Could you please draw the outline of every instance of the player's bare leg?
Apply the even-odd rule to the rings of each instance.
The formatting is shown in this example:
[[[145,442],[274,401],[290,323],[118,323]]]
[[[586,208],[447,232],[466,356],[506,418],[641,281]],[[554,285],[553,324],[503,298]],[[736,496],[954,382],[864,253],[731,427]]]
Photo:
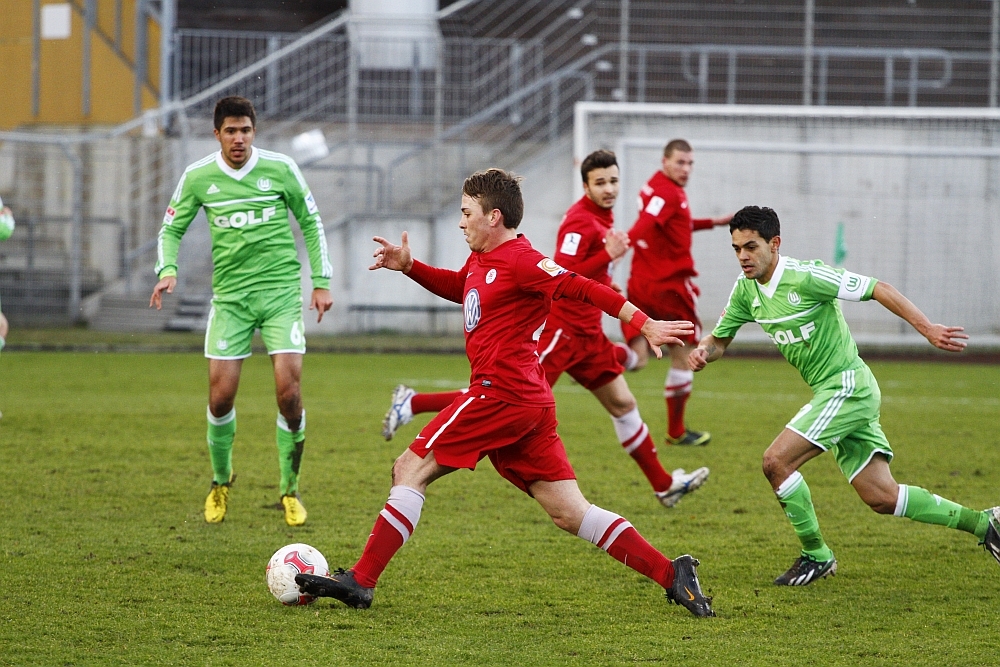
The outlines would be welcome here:
[[[625,451],[634,459],[649,481],[658,500],[666,507],[672,507],[686,494],[700,487],[708,477],[709,469],[702,467],[690,473],[678,468],[671,474],[666,472],[660,461],[648,428],[640,416],[636,401],[623,376],[619,375],[611,382],[593,390],[593,394],[611,415],[616,434]]]
[[[641,370],[646,366],[649,360],[651,352],[648,342],[643,336],[640,335],[626,342],[628,346],[636,356],[633,367],[628,370]]]
[[[672,561],[647,542],[629,522],[620,516],[591,504],[585,498],[575,480],[537,481],[529,486],[530,493],[548,514],[557,527],[591,542],[620,562],[655,581],[665,589],[668,598],[686,608],[697,616],[715,616],[710,605],[711,600],[703,595],[696,574],[697,561],[687,554]]]
[[[294,353],[271,354],[275,380],[276,399],[279,411],[276,430],[276,437],[280,474],[280,501],[287,525],[296,526],[304,524],[307,514],[298,494],[299,473],[305,442],[305,412],[302,407],[301,392],[302,354]]]
[[[427,486],[455,469],[437,463],[432,452],[422,459],[407,448],[395,462],[392,471],[393,484],[387,502],[375,523],[360,559],[350,570],[338,569],[329,577],[301,574],[294,579],[302,592],[321,597],[333,597],[354,608],[368,608],[372,601],[377,580],[394,555],[410,537],[419,520]]]
[[[213,479],[210,492],[205,502],[205,520],[210,523],[221,523],[226,515],[229,491],[235,476],[232,470],[232,449],[236,431],[236,415],[234,404],[239,385],[243,359],[209,359],[209,402],[207,418],[208,426],[207,438],[213,471]]]

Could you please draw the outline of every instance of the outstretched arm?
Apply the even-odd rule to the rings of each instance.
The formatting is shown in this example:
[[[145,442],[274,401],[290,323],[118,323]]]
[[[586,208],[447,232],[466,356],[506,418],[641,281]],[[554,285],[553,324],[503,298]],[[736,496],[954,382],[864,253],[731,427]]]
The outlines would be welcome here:
[[[416,261],[412,257],[408,241],[408,233],[404,230],[401,237],[401,245],[396,245],[381,237],[374,237],[373,240],[382,246],[374,251],[375,263],[369,267],[369,271],[384,268],[402,272],[429,291],[447,300],[461,304],[463,300],[463,295],[465,274],[464,270],[460,272],[432,267]]]
[[[694,350],[689,355],[688,362],[692,371],[700,371],[709,363],[717,360],[722,357],[729,344],[732,342],[733,338],[717,338],[710,334],[702,339]]]
[[[965,349],[969,336],[963,333],[965,328],[932,323],[925,314],[890,284],[880,281],[875,285],[872,297],[888,310],[907,322],[933,345],[940,349],[959,353]]]
[[[658,359],[662,358],[661,344],[682,346],[684,341],[680,339],[694,334],[694,324],[689,321],[661,321],[650,318],[630,302],[626,301],[618,314],[618,319],[640,330],[649,343],[651,348]],[[602,285],[607,290],[612,291]]]

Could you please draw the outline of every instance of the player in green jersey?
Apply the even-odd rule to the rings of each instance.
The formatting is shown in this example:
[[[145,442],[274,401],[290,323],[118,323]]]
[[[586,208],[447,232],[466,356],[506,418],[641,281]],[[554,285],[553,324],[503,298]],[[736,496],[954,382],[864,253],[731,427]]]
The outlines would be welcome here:
[[[830,449],[841,469],[863,501],[879,514],[892,514],[924,523],[943,525],[974,534],[1000,563],[1000,506],[984,511],[971,510],[919,487],[896,483],[888,466],[894,454],[879,424],[881,394],[875,378],[861,358],[836,299],[855,301],[875,300],[911,325],[935,347],[952,352],[963,351],[967,337],[962,328],[934,324],[895,288],[884,282],[828,266],[818,261],[802,262],[777,254],[781,242],[779,219],[772,209],[749,206],[736,213],[730,224],[732,244],[743,271],[713,332],[688,356],[692,370],[698,371],[721,357],[742,324],[756,321],[813,390],[815,398],[798,412],[764,453],[763,470],[802,544],[801,555],[787,572],[775,579],[777,585],[805,585],[836,572],[837,562],[821,534],[808,487],[798,469],[807,461]]]
[[[322,222],[312,195],[295,162],[287,156],[253,147],[256,115],[251,101],[240,97],[225,97],[217,103],[214,115],[215,134],[222,150],[186,167],[167,210],[159,236],[156,270],[159,279],[149,304],[160,309],[163,293],[172,293],[177,281],[177,254],[182,236],[200,209],[205,209],[211,232],[214,294],[205,337],[205,355],[209,360],[208,443],[214,478],[205,506],[205,520],[213,524],[224,520],[233,479],[231,451],[236,430],[235,400],[243,360],[251,355],[251,338],[258,327],[273,362],[278,410],[276,434],[279,461],[281,502],[288,525],[303,525],[307,515],[298,494],[299,473],[305,438],[305,415],[299,390],[305,344],[299,262],[288,215],[292,211],[304,236],[311,269],[313,289],[309,308],[317,310],[317,322],[332,305],[329,283],[332,272]]]
[[[15,223],[11,209],[3,204],[2,200],[0,200],[0,242],[11,237],[15,227]],[[5,316],[0,311],[0,351],[4,348],[9,328],[8,322]]]

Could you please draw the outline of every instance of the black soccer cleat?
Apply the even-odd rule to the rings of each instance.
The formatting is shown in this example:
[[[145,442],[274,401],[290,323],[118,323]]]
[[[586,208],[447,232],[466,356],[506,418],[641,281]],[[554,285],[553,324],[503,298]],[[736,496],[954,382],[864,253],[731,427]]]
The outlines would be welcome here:
[[[680,437],[676,438],[667,435],[665,439],[666,446],[705,446],[711,441],[711,434],[708,432],[702,432],[686,430]]]
[[[672,602],[684,607],[697,617],[712,617],[716,615],[711,606],[712,598],[704,596],[697,577],[696,567],[700,564],[698,560],[689,555],[683,555],[673,560],[674,574],[674,581],[670,588],[666,589],[666,597]]]
[[[785,573],[775,579],[773,584],[781,586],[805,586],[819,579],[837,574],[837,563],[835,558],[825,561],[819,561],[803,553]]]
[[[295,581],[301,592],[316,597],[332,597],[351,607],[358,609],[366,609],[370,607],[374,593],[374,588],[367,588],[359,585],[355,579],[353,571],[339,568],[329,577],[310,574],[295,574]]]
[[[989,516],[989,523],[986,534],[983,540],[980,544],[1000,563],[1000,506],[986,510]]]

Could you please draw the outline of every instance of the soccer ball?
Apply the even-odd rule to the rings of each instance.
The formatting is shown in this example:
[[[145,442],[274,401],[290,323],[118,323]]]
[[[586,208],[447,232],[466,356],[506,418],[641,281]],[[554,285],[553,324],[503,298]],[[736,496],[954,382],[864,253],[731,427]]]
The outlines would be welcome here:
[[[266,569],[266,580],[268,588],[275,598],[285,605],[292,606],[311,604],[315,600],[313,596],[301,593],[294,580],[295,575],[302,573],[330,576],[328,564],[324,556],[315,548],[300,542],[282,547],[271,558]]]

